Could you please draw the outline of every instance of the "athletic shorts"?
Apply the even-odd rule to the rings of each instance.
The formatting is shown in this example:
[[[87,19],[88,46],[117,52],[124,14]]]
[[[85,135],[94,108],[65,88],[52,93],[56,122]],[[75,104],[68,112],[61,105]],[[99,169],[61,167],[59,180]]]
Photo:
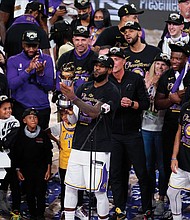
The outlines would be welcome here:
[[[190,172],[185,171],[179,168],[177,170],[177,174],[176,174],[172,172],[171,177],[170,175],[169,186],[170,186],[174,188],[186,190],[188,190],[189,192],[190,188]]]
[[[90,188],[90,152],[86,151],[82,151],[73,149],[72,148],[71,153],[69,158],[67,170],[65,178],[65,184],[71,187],[78,189],[85,190],[89,190]],[[110,153],[106,152],[93,152],[92,155],[92,163],[91,184],[91,191],[94,192],[105,192],[107,189],[108,177],[109,173],[110,157]]]

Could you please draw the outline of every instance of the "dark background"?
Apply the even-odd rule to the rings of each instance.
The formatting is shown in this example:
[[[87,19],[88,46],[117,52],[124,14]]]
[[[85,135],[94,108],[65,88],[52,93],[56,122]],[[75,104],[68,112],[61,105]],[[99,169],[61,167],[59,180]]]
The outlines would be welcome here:
[[[107,8],[109,11],[111,15],[112,25],[117,25],[119,18],[117,14],[118,9],[123,5],[127,3],[131,4],[135,4],[135,5],[138,10],[144,10],[144,14],[140,15],[139,16],[140,23],[143,28],[150,29],[157,29],[161,30],[164,29],[165,24],[165,20],[167,20],[168,15],[173,12],[177,12],[178,10],[178,0],[92,0],[93,5],[95,9],[100,8]]]

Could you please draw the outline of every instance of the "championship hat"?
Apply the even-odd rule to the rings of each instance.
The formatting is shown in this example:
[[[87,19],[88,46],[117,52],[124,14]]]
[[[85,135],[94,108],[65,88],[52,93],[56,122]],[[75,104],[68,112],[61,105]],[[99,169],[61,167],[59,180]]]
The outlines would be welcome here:
[[[121,17],[128,15],[130,15],[141,14],[145,12],[143,11],[137,11],[137,10],[134,4],[129,5],[131,4],[127,4],[123,5],[123,6],[119,8],[118,12],[118,16]]]
[[[168,66],[172,65],[170,63],[170,56],[168,54],[164,53],[160,52],[162,53],[160,53],[157,55],[156,56],[154,59],[154,61],[160,61],[165,62],[167,66]]]
[[[0,98],[0,105],[5,102],[11,102],[12,104],[13,100],[5,95],[1,95]]]
[[[170,15],[169,13],[168,20],[165,21],[166,23],[170,23],[178,25],[184,24],[184,17],[181,15],[177,13],[171,13]]]
[[[127,29],[131,29],[139,31],[141,31],[141,27],[139,23],[134,21],[129,21],[124,24],[126,25],[121,28],[120,29],[121,32],[123,32]]]
[[[180,3],[188,1],[189,0],[178,0],[178,3]]]
[[[90,33],[88,28],[84,26],[78,26],[74,29],[73,34],[73,36],[79,36],[87,38],[89,37]]]
[[[91,4],[90,0],[75,0],[74,2],[74,6],[78,9],[80,10],[81,9],[85,9],[91,6]]]
[[[43,17],[48,17],[45,13],[45,11],[44,4],[34,1],[30,2],[26,5],[26,6],[25,10],[29,11],[27,10],[37,11],[43,15]]]
[[[169,44],[169,46],[172,52],[180,52],[184,53],[188,58],[190,55],[190,46],[181,41],[179,41],[174,44]]]
[[[34,108],[30,108],[26,109],[22,115],[22,118],[24,118],[29,115],[33,115],[38,116],[39,112]]]
[[[123,49],[118,47],[113,47],[109,49],[108,56],[112,56],[112,55],[123,58],[124,60],[126,56]]]
[[[95,61],[94,59],[94,65],[96,63],[100,63],[104,65],[104,66],[109,68],[113,68],[114,64],[114,63],[113,59],[106,55],[99,55]]]
[[[40,39],[38,37],[38,33],[36,31],[28,30],[29,31],[25,31],[22,37],[22,41],[26,43],[27,44],[38,44],[40,43]]]

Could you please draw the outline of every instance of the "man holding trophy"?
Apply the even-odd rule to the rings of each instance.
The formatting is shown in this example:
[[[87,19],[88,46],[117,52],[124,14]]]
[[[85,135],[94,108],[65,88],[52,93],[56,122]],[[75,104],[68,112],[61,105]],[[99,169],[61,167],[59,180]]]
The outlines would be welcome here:
[[[74,219],[76,204],[77,206],[77,190],[86,190],[92,192],[94,192],[97,199],[97,210],[99,218],[108,219],[109,209],[109,204],[106,191],[107,191],[107,187],[110,155],[111,133],[112,120],[116,109],[119,103],[119,93],[117,89],[108,79],[108,77],[112,70],[114,64],[112,59],[105,55],[100,55],[94,62],[94,71],[92,75],[93,81],[85,83],[79,86],[75,95],[73,86],[67,86],[64,82],[60,82],[60,86],[61,92],[79,108],[79,115],[73,139],[73,144],[68,164],[65,180],[66,186],[64,208],[65,206],[65,219]],[[105,107],[105,105],[107,114],[103,114]],[[92,129],[95,132],[91,133]]]

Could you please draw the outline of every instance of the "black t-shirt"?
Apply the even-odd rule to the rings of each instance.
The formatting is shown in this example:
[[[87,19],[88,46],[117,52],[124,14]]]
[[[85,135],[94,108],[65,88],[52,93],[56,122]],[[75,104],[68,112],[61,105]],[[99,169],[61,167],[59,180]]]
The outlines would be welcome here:
[[[74,86],[75,84],[75,90],[80,85],[83,83],[88,81],[91,73],[93,72],[93,63],[96,59],[98,55],[94,52],[91,50],[88,55],[84,58],[83,59],[79,57],[77,59],[77,57],[74,52],[75,49],[72,50],[67,52],[61,55],[61,56],[58,60],[57,65],[57,69],[60,70],[64,63],[74,62],[75,70],[75,81]],[[57,84],[59,84],[59,76],[60,72],[58,72],[57,75]]]
[[[94,45],[92,46],[99,46],[110,45],[112,47],[116,46],[117,47],[127,47],[128,44],[127,43],[125,40],[124,36],[123,35],[119,30],[118,26],[113,26],[109,27],[104,30],[103,31],[99,36]]]
[[[41,27],[35,24],[23,23],[18,23],[20,24],[15,24],[10,27],[7,31],[6,36],[4,47],[4,51],[6,52],[8,57],[15,55],[21,52],[23,48],[22,47],[22,36],[25,31],[30,30],[37,31],[40,40],[40,44],[39,48],[42,49],[46,49],[50,48],[50,45],[47,34],[46,33]]]
[[[151,45],[147,45],[147,43],[145,47],[142,52],[135,53],[130,50],[130,47],[129,47],[125,49],[126,59],[127,60],[126,65],[126,69],[133,72],[137,73],[144,77],[145,77],[146,72],[150,70],[149,69],[151,65],[154,60],[155,56],[159,53],[160,53],[160,49]]]
[[[93,151],[104,152],[111,152],[111,134],[112,124],[115,112],[119,104],[119,92],[115,85],[109,81],[101,87],[95,88],[94,86],[94,82],[89,82],[80,86],[76,92],[77,96],[87,103],[91,105],[95,105],[99,101],[105,103],[110,102],[111,111],[106,114],[104,114],[102,119],[96,128],[92,136],[93,141],[91,143],[88,140],[83,149],[85,151],[90,151],[90,145],[92,144]],[[73,149],[80,149],[91,130],[94,126],[98,119],[99,118],[93,119],[86,114],[79,110],[79,116],[75,130],[73,141]]]
[[[190,102],[186,102],[182,107],[181,109],[179,122],[182,127],[181,134],[181,139],[178,156],[179,166],[182,170],[190,172]]]
[[[168,97],[176,80],[175,74],[173,69],[170,69],[164,73],[160,78],[158,83],[157,92],[158,93],[164,94],[166,99]],[[167,126],[173,127],[177,127],[179,114],[181,107],[181,105],[172,105],[167,109],[164,120],[164,125]],[[183,84],[185,88],[189,86],[190,82],[190,71],[188,71],[185,76],[183,80]]]

